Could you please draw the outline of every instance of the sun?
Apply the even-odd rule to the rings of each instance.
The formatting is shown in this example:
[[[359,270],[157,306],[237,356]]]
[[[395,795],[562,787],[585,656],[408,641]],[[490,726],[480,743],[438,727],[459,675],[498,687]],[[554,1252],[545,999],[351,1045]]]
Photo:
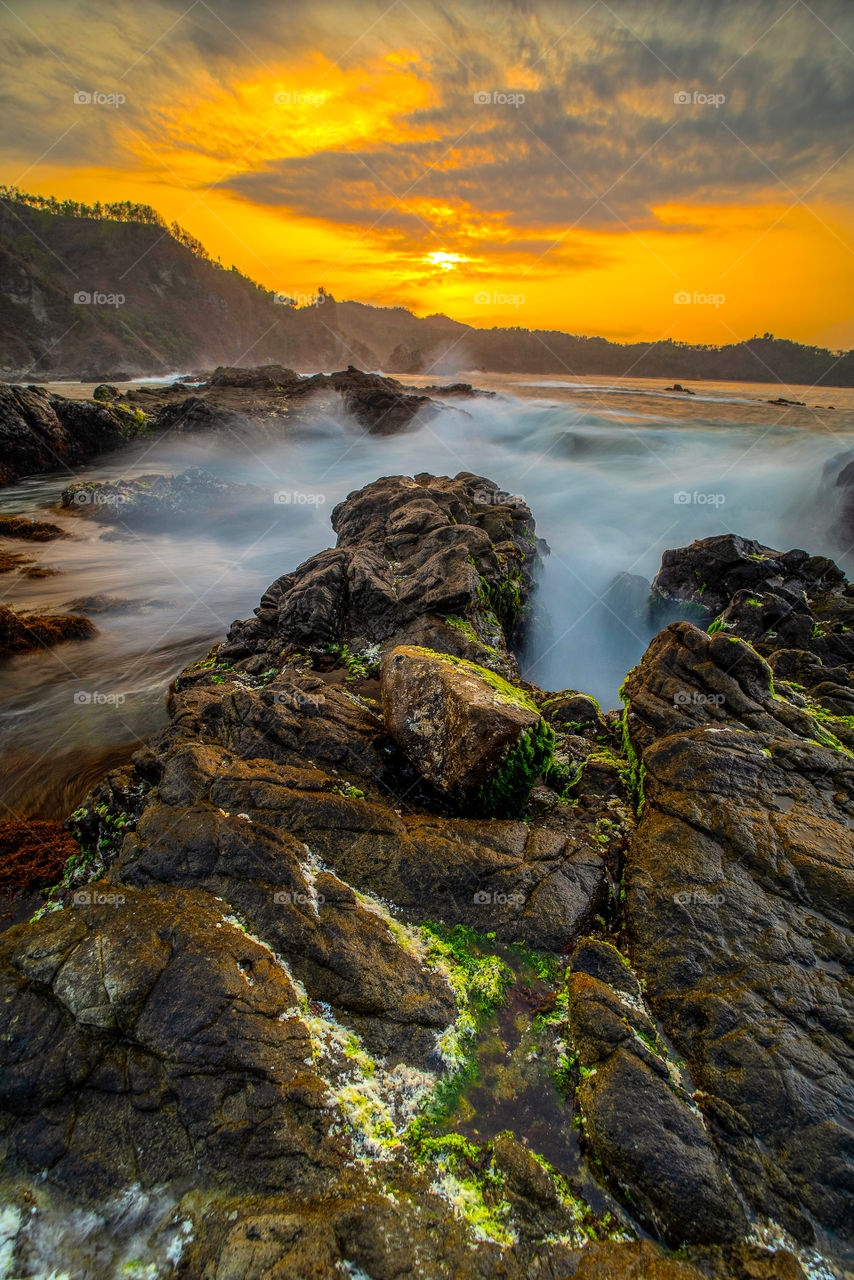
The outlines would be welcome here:
[[[472,260],[460,254],[435,251],[426,255],[422,260],[440,268],[442,271],[451,271],[458,264]]]

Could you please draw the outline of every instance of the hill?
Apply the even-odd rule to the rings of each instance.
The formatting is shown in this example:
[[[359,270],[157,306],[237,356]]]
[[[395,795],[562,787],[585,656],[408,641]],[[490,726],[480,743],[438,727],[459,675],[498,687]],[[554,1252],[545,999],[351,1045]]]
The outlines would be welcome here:
[[[340,302],[321,290],[309,305],[295,306],[240,273],[212,261],[198,241],[148,207],[127,204],[85,206],[0,188],[0,376],[13,381],[77,376],[94,380],[158,374],[224,365],[258,365],[272,361],[303,370],[330,370],[351,364],[403,374],[426,373],[453,374],[462,369],[549,374],[711,379],[854,386],[854,352],[838,353],[777,338],[770,334],[721,347],[664,341],[624,344],[557,331],[513,328],[476,329],[441,315],[419,318],[403,308],[385,308],[352,301]]]

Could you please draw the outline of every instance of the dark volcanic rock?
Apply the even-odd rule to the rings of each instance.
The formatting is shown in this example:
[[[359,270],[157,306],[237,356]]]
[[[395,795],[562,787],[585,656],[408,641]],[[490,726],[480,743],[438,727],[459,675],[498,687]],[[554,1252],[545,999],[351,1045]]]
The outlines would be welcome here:
[[[160,432],[172,431],[185,432],[226,429],[238,426],[241,420],[239,412],[231,408],[214,404],[196,394],[176,403],[168,404],[159,409],[154,418],[153,425],[154,430]]]
[[[65,538],[67,534],[55,524],[47,522],[30,520],[23,517],[6,516],[0,518],[0,536],[42,542]]]
[[[339,395],[345,408],[365,430],[372,434],[391,435],[413,426],[417,419],[432,416],[438,409],[428,395],[409,391],[394,379],[375,374],[366,374],[351,365],[347,370],[327,375],[319,374],[305,380],[299,390],[302,395],[332,390]]]
[[[803,1280],[793,1255],[749,1244],[741,1197],[804,1239],[834,1230],[844,1242],[851,1191],[851,938],[854,757],[842,745],[848,724],[780,678],[744,640],[679,624],[660,635],[627,685],[629,707],[622,746],[614,718],[573,688],[550,695],[520,680],[516,654],[540,551],[529,509],[481,477],[387,477],[354,493],[332,513],[338,544],[273,582],[253,616],[173,682],[167,728],[100,784],[67,824],[80,846],[35,922],[10,928],[0,948],[0,1132],[25,1213],[14,1243],[16,1274],[47,1269],[35,1235],[53,1196],[64,1196],[63,1268],[73,1272],[75,1209],[98,1210],[82,1246],[125,1261],[160,1241],[178,1276],[278,1280],[343,1275],[605,1280]],[[504,818],[464,817],[410,723],[431,704],[431,686],[381,674],[400,650],[457,672],[475,665],[481,692],[517,705],[550,745]],[[832,628],[846,591],[829,564],[810,568],[808,607]],[[810,650],[779,650],[789,675],[817,664],[842,699],[849,673]],[[166,1196],[169,1204],[128,1242],[128,1214],[109,1207],[139,1196]],[[443,737],[442,762],[478,757],[461,717]],[[640,1224],[686,1256],[625,1238]],[[604,937],[627,934],[639,980]],[[497,1084],[481,1124],[477,1099],[486,1079]],[[785,600],[792,584],[783,572],[764,585]]]
[[[211,387],[230,387],[269,390],[280,390],[299,381],[299,376],[295,371],[276,364],[271,364],[253,368],[242,368],[219,366],[208,379],[206,384]]]
[[[768,661],[777,676],[803,687],[829,710],[847,715],[854,710],[850,676],[854,660],[854,590],[833,560],[797,549],[782,553],[730,534],[695,542],[688,548],[666,552],[653,588],[654,598],[665,605],[676,601],[701,603],[717,619],[713,625],[725,636],[745,638]]]
[[[0,1099],[5,1134],[13,1153],[31,1167],[50,1169],[52,1180],[78,1193],[100,1196],[131,1180],[149,1185],[196,1170],[234,1185],[322,1186],[325,1175],[341,1160],[329,1131],[335,1117],[326,1102],[323,1082],[311,1068],[310,1036],[298,1015],[279,1016],[296,1005],[295,990],[268,951],[225,920],[214,898],[164,888],[143,893],[99,882],[79,892],[77,906],[6,932],[0,945],[0,979],[4,988],[0,1011],[4,1057]]]
[[[627,859],[627,915],[637,967],[647,980],[649,1000],[700,1085],[698,1101],[734,1176],[755,1209],[778,1220],[802,1240],[811,1240],[815,1226],[851,1237],[850,1205],[854,1186],[854,1081],[850,1067],[854,1036],[854,933],[854,758],[832,731],[845,725],[775,692],[769,666],[750,645],[721,631],[711,637],[683,622],[660,634],[626,684],[628,734],[638,758],[645,794],[641,822]],[[809,582],[838,579],[827,561],[811,570]],[[745,544],[734,544],[739,585]],[[792,590],[785,578],[775,588]]]
[[[22,475],[74,466],[123,442],[128,437],[129,429],[126,419],[92,402],[69,400],[37,386],[24,387],[0,384],[0,484],[9,483]]]
[[[346,642],[352,649],[387,641],[427,643],[429,647],[467,657],[484,665],[515,663],[508,655],[508,641],[518,638],[537,548],[530,511],[520,499],[512,499],[489,482],[464,473],[453,480],[429,476],[384,478],[353,494],[332,512],[332,524],[339,537],[336,549],[321,553],[273,583],[263,596],[254,621],[234,625],[222,652],[229,660],[254,654]],[[490,662],[489,647],[499,651]],[[463,627],[447,625],[449,617]]]
[[[571,1035],[585,1077],[577,1095],[584,1120],[584,1138],[641,1220],[654,1233],[671,1242],[691,1241],[707,1243],[738,1239],[745,1233],[748,1222],[704,1123],[645,1006],[639,983],[618,951],[607,943],[588,940],[575,949],[568,986]]]

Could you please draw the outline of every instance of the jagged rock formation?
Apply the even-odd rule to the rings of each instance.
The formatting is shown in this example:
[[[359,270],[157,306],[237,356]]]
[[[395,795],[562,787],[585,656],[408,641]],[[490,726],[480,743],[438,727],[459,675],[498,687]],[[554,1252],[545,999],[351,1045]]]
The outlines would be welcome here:
[[[686,1059],[702,1091],[700,1104],[750,1204],[808,1242],[834,1231],[851,1238],[850,1204],[854,1183],[854,1083],[850,1069],[854,1024],[852,905],[854,886],[854,774],[850,624],[852,589],[833,562],[798,551],[782,554],[736,537],[697,542],[683,553],[668,553],[656,587],[682,599],[703,583],[719,615],[710,636],[685,623],[674,624],[656,638],[625,686],[627,732],[643,782],[644,807],[627,868],[627,920],[639,969],[647,977],[650,1002]]]
[[[44,388],[12,386],[0,384],[0,484],[10,483],[22,475],[72,467],[99,453],[115,447],[132,434],[133,416],[128,410],[109,411],[95,402],[77,401],[50,394]]]
[[[8,930],[0,950],[0,1117],[9,1171],[25,1190],[43,1169],[56,1202],[101,1206],[104,1238],[121,1232],[103,1205],[119,1188],[172,1189],[150,1232],[181,1259],[172,1274],[257,1280],[350,1274],[555,1280],[559,1277],[749,1280],[804,1276],[792,1252],[766,1249],[748,1237],[768,1216],[802,1242],[845,1259],[850,1232],[852,1084],[851,913],[854,758],[843,744],[846,723],[794,685],[777,682],[757,649],[730,632],[729,560],[777,553],[707,547],[706,589],[725,617],[713,636],[683,622],[661,633],[627,683],[625,723],[574,689],[548,694],[520,679],[517,655],[538,556],[545,554],[527,507],[484,478],[387,477],[351,495],[332,513],[338,544],[271,584],[254,614],[173,684],[169,726],[99,787],[70,825],[82,846],[39,920]],[[470,815],[462,765],[472,757],[464,728],[421,750],[406,723],[431,703],[428,670],[448,700],[522,709],[545,743],[510,813]],[[474,1141],[450,1105],[500,1031],[489,1019],[504,1006],[523,1038],[523,1067],[553,1111],[560,1174],[526,1140],[525,1113]],[[764,587],[784,600],[800,568],[810,610],[822,610],[828,656],[847,588],[832,569],[789,556]],[[45,1191],[34,1222],[17,1236],[15,1264],[25,1270]],[[659,585],[679,598],[676,555]],[[499,776],[511,755],[503,743],[484,778]],[[642,1227],[683,1257],[630,1237]],[[691,581],[704,549],[690,550]]]
[[[256,486],[235,484],[221,480],[201,468],[189,468],[176,476],[151,474],[128,480],[76,482],[66,487],[61,494],[61,504],[69,514],[84,515],[100,523],[117,524],[129,528],[177,526],[203,522],[208,529],[224,525],[231,530],[263,519],[270,520],[275,495]]]
[[[221,367],[199,378],[190,395],[185,380],[165,386],[133,388],[123,393],[105,383],[95,388],[92,401],[65,398],[38,386],[0,385],[0,486],[25,474],[73,468],[143,433],[191,432],[219,430],[280,432],[298,427],[321,411],[348,414],[359,428],[372,434],[389,435],[415,427],[443,409],[419,388],[408,388],[394,379],[362,372],[352,365],[340,372],[302,377],[278,364],[251,368]],[[432,393],[452,399],[475,395],[468,383],[430,389]]]

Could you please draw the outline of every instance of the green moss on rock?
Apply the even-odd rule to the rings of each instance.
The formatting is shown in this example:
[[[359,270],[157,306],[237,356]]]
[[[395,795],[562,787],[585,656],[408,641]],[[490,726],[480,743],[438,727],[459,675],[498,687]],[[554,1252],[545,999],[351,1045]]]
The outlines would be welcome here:
[[[555,735],[551,726],[543,719],[523,734],[509,750],[500,765],[476,792],[475,802],[476,808],[486,816],[497,817],[516,816],[526,804],[537,778],[548,772],[554,757]]]

